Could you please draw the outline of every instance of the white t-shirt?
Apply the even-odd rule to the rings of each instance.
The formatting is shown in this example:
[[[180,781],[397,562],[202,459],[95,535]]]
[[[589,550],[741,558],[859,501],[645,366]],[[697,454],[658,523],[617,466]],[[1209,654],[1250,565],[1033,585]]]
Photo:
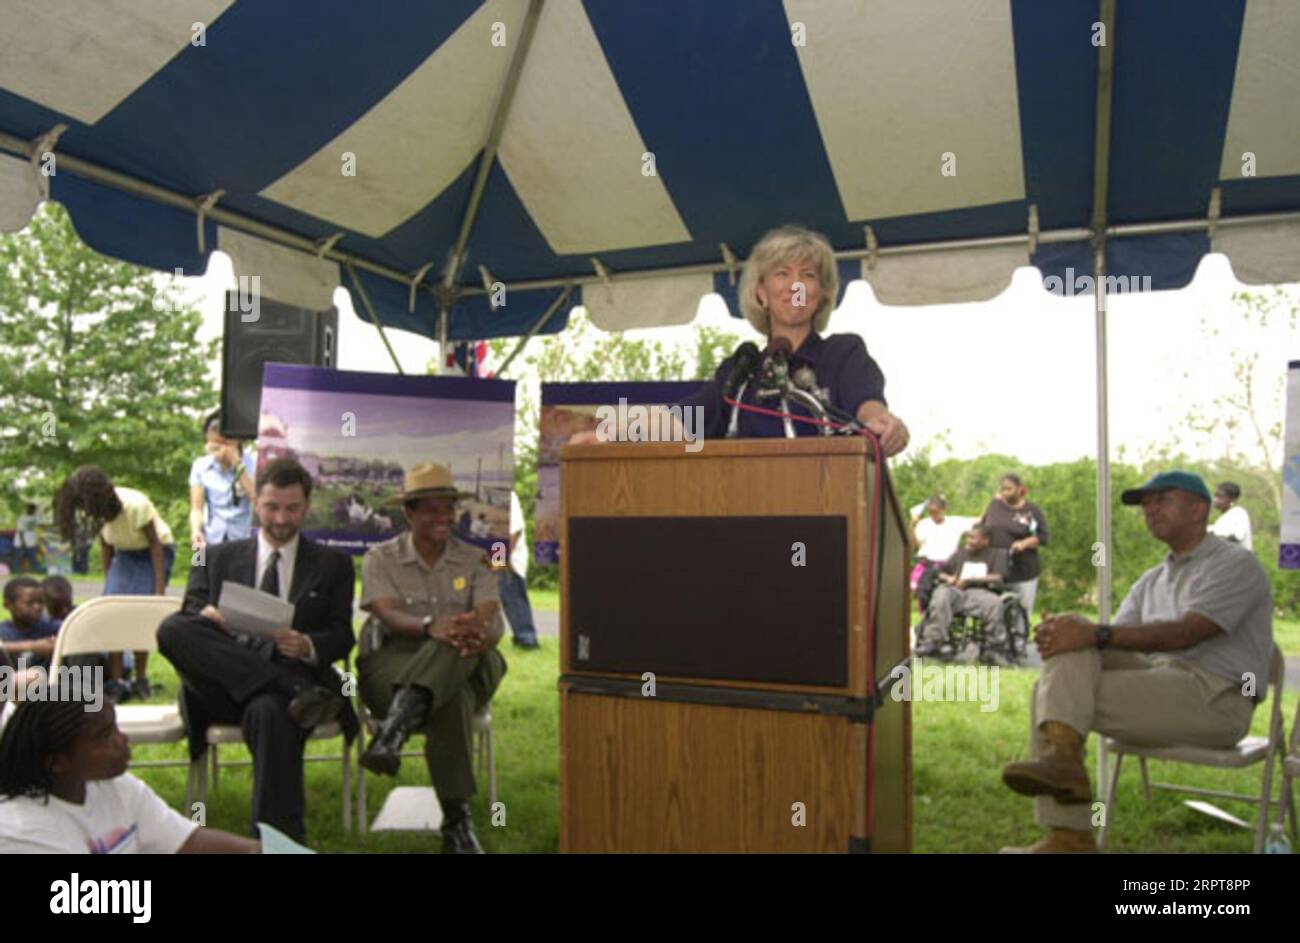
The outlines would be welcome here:
[[[39,517],[34,514],[23,514],[17,518],[15,534],[15,546],[27,548],[37,548],[37,528],[39,524]]]
[[[47,801],[29,797],[0,800],[0,855],[41,853],[170,854],[177,852],[198,826],[168,806],[141,780],[127,773],[113,779],[86,783],[85,802],[81,805],[69,803],[50,795]]]
[[[1210,532],[1222,538],[1235,541],[1243,546],[1248,550],[1253,550],[1251,524],[1248,514],[1242,506],[1234,506],[1222,514],[1209,528]]]
[[[926,516],[916,524],[915,533],[919,545],[917,555],[936,562],[944,562],[959,549],[960,537],[979,519],[970,517],[963,517],[948,515],[941,524]]]
[[[510,556],[510,563],[512,570],[522,578],[526,578],[529,559],[526,525],[520,501],[514,491],[511,491],[510,535],[514,536],[518,532],[519,537]]]

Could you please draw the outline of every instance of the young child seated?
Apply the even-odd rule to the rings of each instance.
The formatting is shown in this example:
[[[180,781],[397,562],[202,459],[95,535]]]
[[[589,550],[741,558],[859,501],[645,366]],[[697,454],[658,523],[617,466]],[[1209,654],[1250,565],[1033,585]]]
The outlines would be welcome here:
[[[43,615],[44,600],[40,582],[30,577],[19,576],[6,581],[3,592],[3,603],[11,618],[0,623],[0,645],[15,663],[29,667],[48,667],[53,653],[58,627]]]
[[[41,581],[41,587],[46,615],[56,628],[60,628],[63,622],[73,609],[73,590],[70,582],[62,575],[48,576]]]
[[[260,853],[260,842],[196,824],[166,805],[144,782],[126,772],[131,752],[126,738],[117,727],[113,704],[104,700],[100,710],[90,710],[82,700],[57,699],[20,702],[0,736],[0,855],[23,853]]]

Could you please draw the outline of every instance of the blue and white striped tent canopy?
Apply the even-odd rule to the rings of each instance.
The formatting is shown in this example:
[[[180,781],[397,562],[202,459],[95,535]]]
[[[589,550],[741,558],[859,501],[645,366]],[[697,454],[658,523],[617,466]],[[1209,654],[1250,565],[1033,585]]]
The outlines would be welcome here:
[[[67,206],[83,239],[101,252],[166,271],[202,272],[214,248],[230,253],[239,274],[260,274],[265,294],[322,309],[354,270],[383,323],[436,336],[440,309],[448,305],[450,339],[522,334],[554,307],[544,332],[563,328],[567,307],[580,301],[608,328],[688,322],[702,292],[733,294],[735,264],[767,227],[792,220],[827,233],[852,277],[866,277],[882,302],[915,303],[993,298],[1022,264],[1063,279],[1092,270],[1092,236],[1104,232],[1106,272],[1170,289],[1187,283],[1206,251],[1225,251],[1243,282],[1300,279],[1300,70],[1300,3],[1282,0],[351,0],[0,0],[0,230],[21,229],[45,194]],[[484,286],[504,284],[507,304],[493,309]]]

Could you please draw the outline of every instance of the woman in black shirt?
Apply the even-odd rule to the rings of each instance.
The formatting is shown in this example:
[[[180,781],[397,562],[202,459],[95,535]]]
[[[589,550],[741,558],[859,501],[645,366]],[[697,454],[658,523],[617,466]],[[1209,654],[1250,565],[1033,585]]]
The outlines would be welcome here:
[[[1041,508],[1026,499],[1027,489],[1017,475],[1009,473],[1001,478],[998,494],[989,504],[980,521],[989,537],[991,547],[1007,549],[1010,559],[1010,573],[1006,586],[1008,590],[1016,593],[1026,613],[1031,619],[1038,581],[1042,569],[1037,548],[1048,543],[1048,529],[1046,520]]]

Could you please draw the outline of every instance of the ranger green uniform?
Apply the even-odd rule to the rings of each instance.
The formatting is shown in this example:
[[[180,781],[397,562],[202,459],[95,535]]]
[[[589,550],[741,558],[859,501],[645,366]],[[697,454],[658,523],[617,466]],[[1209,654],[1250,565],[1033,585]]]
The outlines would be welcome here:
[[[441,800],[470,798],[476,790],[471,751],[471,720],[488,704],[506,671],[505,659],[494,646],[472,657],[462,657],[451,645],[437,640],[393,634],[373,615],[362,630],[358,661],[360,694],[368,709],[380,718],[386,717],[396,689],[409,684],[429,691],[433,699],[425,732],[425,755],[434,789]],[[467,613],[483,602],[498,600],[498,576],[481,550],[452,536],[439,560],[431,567],[416,551],[410,531],[370,548],[363,559],[361,604],[364,608],[379,599],[401,598],[407,610],[417,616],[447,617]]]

